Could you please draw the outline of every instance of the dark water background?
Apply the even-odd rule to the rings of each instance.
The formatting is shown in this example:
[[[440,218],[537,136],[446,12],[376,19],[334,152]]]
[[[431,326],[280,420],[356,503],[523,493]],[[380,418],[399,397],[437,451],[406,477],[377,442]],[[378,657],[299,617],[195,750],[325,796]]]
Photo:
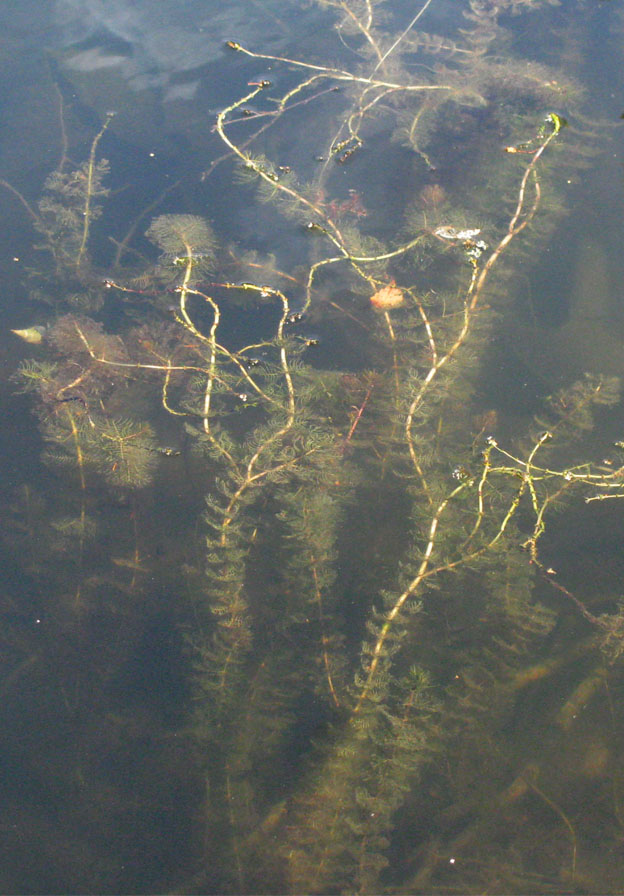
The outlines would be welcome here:
[[[1,191],[0,430],[2,532],[0,626],[0,891],[4,892],[164,892],[191,887],[203,851],[202,766],[186,735],[193,699],[184,635],[193,617],[184,568],[203,565],[202,499],[213,479],[168,419],[155,420],[159,442],[181,452],[161,462],[154,483],[134,497],[90,486],[98,512],[98,535],[78,567],[70,540],[43,574],[33,574],[41,522],[68,497],[63,471],[41,461],[44,448],[29,398],[17,393],[12,377],[20,360],[37,354],[9,331],[49,322],[57,312],[28,295],[28,270],[39,263],[27,213],[12,193]],[[302,235],[288,219],[278,223],[248,187],[235,184],[230,164],[221,165],[204,181],[200,176],[225,150],[214,131],[215,113],[241,95],[250,79],[275,78],[282,93],[297,79],[289,67],[240,57],[222,46],[231,39],[275,55],[350,65],[349,45],[337,41],[333,11],[297,2],[217,2],[5,0],[0,6],[0,176],[34,205],[61,154],[59,100],[63,103],[70,159],[83,161],[109,107],[118,114],[101,142],[101,154],[111,162],[111,199],[105,226],[94,234],[92,255],[103,272],[113,259],[110,238],[121,239],[135,213],[170,188],[155,211],[207,215],[222,240],[259,253],[275,252],[278,267],[288,271],[303,261]],[[595,130],[594,153],[566,186],[566,213],[524,266],[488,355],[478,404],[505,412],[503,428],[512,434],[551,391],[587,371],[624,376],[623,130],[622,40],[624,25],[620,0],[587,0],[550,7],[539,14],[538,30],[528,15],[506,20],[518,54],[544,62],[568,56],[583,84],[582,116],[572,123],[581,131]],[[504,734],[529,755],[562,753],[556,786],[573,797],[579,814],[592,819],[581,883],[565,884],[527,849],[519,892],[533,879],[535,892],[622,892],[624,887],[622,797],[622,682],[589,703],[589,721],[563,738],[544,732],[571,690],[592,667],[582,655],[543,690],[518,706]],[[555,521],[546,538],[546,551],[566,570],[566,583],[591,604],[620,596],[623,570],[621,502],[573,509]],[[411,153],[394,147],[372,177],[357,159],[345,173],[342,200],[350,185],[365,195],[381,238],[392,226],[413,182]],[[321,339],[313,362],[319,369],[358,370],[366,366],[366,348],[357,328],[347,331],[318,315],[303,336]],[[297,111],[290,135],[276,146],[292,166],[308,164],[315,150],[311,136],[325,113],[322,104]],[[396,829],[397,863],[384,884],[390,892],[409,892],[409,871],[400,864],[428,825],[413,805]],[[393,537],[396,521],[386,507],[384,519],[358,521],[338,588],[349,591],[378,525]],[[609,454],[615,440],[624,439],[624,419],[620,405],[604,413],[584,442],[593,455]],[[464,4],[444,1],[430,7],[425,30],[453,34]],[[293,755],[301,754],[320,726],[313,708],[303,705]],[[273,320],[225,318],[225,338],[247,339]],[[585,635],[563,612],[559,637],[572,653]],[[566,827],[560,813],[544,798],[539,809],[544,829]],[[409,19],[413,5],[395,0],[384,5],[400,29]],[[113,300],[101,311],[104,324],[114,329],[122,310]],[[122,562],[131,556],[137,530],[144,563],[139,571]],[[272,581],[271,556],[258,559],[258,580]],[[361,636],[357,605],[359,585],[355,585],[353,649]],[[369,136],[372,145],[388,139],[383,120]],[[207,874],[200,885],[219,890],[223,878]],[[570,47],[552,46],[552,34],[570,35]],[[287,790],[300,768],[280,770]],[[118,590],[111,589],[108,575],[117,560]],[[446,173],[457,182],[461,168]],[[439,891],[454,892],[446,879]],[[85,582],[77,599],[76,580]]]

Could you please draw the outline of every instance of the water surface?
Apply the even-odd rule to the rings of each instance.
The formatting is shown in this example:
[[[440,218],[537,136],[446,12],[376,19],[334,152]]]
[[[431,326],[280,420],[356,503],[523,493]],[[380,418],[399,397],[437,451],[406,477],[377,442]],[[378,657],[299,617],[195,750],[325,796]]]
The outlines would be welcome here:
[[[2,525],[2,890],[8,892],[618,893],[622,891],[621,548],[622,412],[617,383],[624,373],[621,228],[621,10],[619,2],[445,2],[289,2],[24,1],[2,6],[0,177],[2,181]]]

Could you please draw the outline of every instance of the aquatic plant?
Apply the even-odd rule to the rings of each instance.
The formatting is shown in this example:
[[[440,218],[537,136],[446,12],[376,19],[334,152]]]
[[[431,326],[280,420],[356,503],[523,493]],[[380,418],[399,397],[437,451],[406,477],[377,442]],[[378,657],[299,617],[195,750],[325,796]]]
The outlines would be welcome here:
[[[87,248],[105,168],[96,158],[101,130],[83,167],[54,175],[34,225],[46,236],[59,282],[78,277],[120,300],[116,331],[68,306],[42,337],[43,361],[23,363],[17,377],[34,396],[49,463],[72,467],[79,480],[79,512],[55,520],[57,534],[79,541],[82,572],[86,539],[96,531],[87,514],[88,477],[102,477],[109,490],[133,493],[151,484],[165,458],[181,453],[156,438],[157,423],[173,426],[195,472],[192,488],[206,488],[202,556],[186,573],[192,595],[183,622],[193,697],[187,733],[203,788],[196,810],[202,835],[193,875],[180,888],[233,892],[420,892],[449,888],[448,864],[469,852],[475,863],[453,868],[455,888],[481,892],[492,880],[525,884],[518,816],[531,797],[558,817],[549,873],[556,880],[563,853],[571,879],[579,872],[579,820],[543,780],[552,766],[534,747],[528,757],[505,733],[532,683],[551,679],[575,652],[560,644],[556,660],[543,660],[561,619],[572,617],[592,631],[577,647],[592,667],[570,692],[556,724],[562,731],[604,683],[603,661],[612,669],[622,654],[621,606],[594,613],[542,556],[546,530],[556,510],[622,497],[622,462],[590,463],[578,438],[592,427],[596,414],[618,402],[618,381],[593,374],[549,397],[512,437],[498,436],[498,413],[479,400],[491,339],[505,313],[518,265],[538,255],[564,208],[558,192],[563,179],[586,163],[592,140],[555,111],[563,97],[572,109],[581,92],[570,76],[513,57],[501,22],[505,13],[536,14],[536,2],[471,2],[455,37],[417,30],[430,1],[401,29],[387,26],[382,3],[326,1],[357,60],[353,69],[267,54],[230,41],[231,52],[289,69],[288,88],[280,95],[268,81],[255,82],[217,116],[216,129],[230,158],[276,215],[299,225],[294,265],[244,248],[219,246],[219,223],[194,214],[159,214],[145,233],[159,256],[99,274]],[[393,168],[409,186],[386,214],[389,187],[361,195],[369,170]],[[359,350],[315,362],[310,322]],[[302,105],[322,107],[300,153],[288,117]],[[484,834],[503,816],[513,819],[494,849]],[[230,126],[255,101],[245,138]],[[415,81],[408,66],[416,52],[425,72]]]

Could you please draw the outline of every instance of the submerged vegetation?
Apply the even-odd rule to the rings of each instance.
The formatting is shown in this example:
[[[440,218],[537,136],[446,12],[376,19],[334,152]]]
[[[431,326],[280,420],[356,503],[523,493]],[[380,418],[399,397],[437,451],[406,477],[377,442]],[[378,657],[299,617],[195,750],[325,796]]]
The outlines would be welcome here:
[[[456,34],[423,32],[429,0],[405,23],[378,0],[324,0],[353,66],[271,55],[230,41],[248,83],[214,124],[226,154],[205,171],[204,183],[221,163],[237,166],[231,189],[254,201],[264,238],[230,245],[212,213],[160,213],[141,229],[133,222],[107,265],[92,250],[93,230],[107,220],[106,120],[85,162],[71,172],[65,159],[29,212],[47,259],[31,276],[32,298],[53,312],[14,379],[30,395],[54,478],[46,506],[34,507],[32,489],[17,496],[8,538],[20,546],[28,576],[63,595],[63,625],[76,634],[106,606],[115,645],[93,660],[91,688],[76,695],[76,707],[95,690],[103,702],[111,679],[130,662],[132,635],[155,582],[169,584],[176,629],[183,634],[184,708],[161,737],[183,740],[185,754],[160,760],[189,789],[183,805],[190,819],[185,865],[152,886],[179,892],[300,893],[607,891],[611,883],[595,869],[622,833],[616,690],[621,688],[624,618],[617,593],[590,602],[568,579],[550,527],[569,514],[585,520],[624,495],[621,444],[606,458],[584,437],[619,399],[619,382],[596,371],[535,403],[535,419],[510,420],[484,397],[491,345],[504,321],[521,267],[536,262],[565,211],[563,184],[590,163],[599,136],[582,120],[582,89],[565,66],[553,70],[515,55],[506,16],[538,17],[544,2],[469,0]],[[127,825],[123,789],[99,800],[96,770],[78,755],[63,779],[80,778],[98,825],[108,813]],[[204,506],[177,531],[167,522],[168,477],[177,477]],[[176,548],[153,577],[145,575],[154,559],[148,515]],[[30,665],[17,642],[11,647],[20,676],[45,673],[40,651]],[[600,738],[573,732],[582,711],[602,727]],[[252,75],[261,61],[284,76],[279,87]],[[601,813],[606,843],[595,842],[588,803]],[[575,779],[560,756],[575,755]],[[123,873],[101,869],[122,888]]]

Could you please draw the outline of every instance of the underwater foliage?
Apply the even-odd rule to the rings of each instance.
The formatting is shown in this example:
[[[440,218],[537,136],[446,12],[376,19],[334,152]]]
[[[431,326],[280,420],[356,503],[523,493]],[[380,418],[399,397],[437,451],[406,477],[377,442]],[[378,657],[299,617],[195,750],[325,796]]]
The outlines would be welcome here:
[[[161,248],[164,253],[174,256],[195,257],[211,254],[215,247],[215,237],[207,221],[197,215],[162,215],[153,219],[146,234],[151,241]]]
[[[167,480],[167,464],[185,463],[182,479],[203,507],[181,540],[184,558],[174,570],[185,590],[176,614],[184,635],[188,701],[181,727],[194,782],[192,870],[167,885],[179,892],[357,893],[554,889],[583,873],[581,841],[591,850],[582,817],[552,761],[529,736],[512,736],[519,706],[531,705],[537,685],[565,690],[551,738],[560,738],[609,678],[619,681],[624,626],[622,606],[614,597],[594,607],[559,578],[555,551],[547,538],[555,516],[596,507],[624,496],[621,458],[589,458],[586,435],[619,400],[619,382],[596,371],[544,398],[533,416],[504,422],[505,409],[484,406],[490,346],[502,325],[521,267],[536,261],[565,210],[562,183],[589,163],[593,135],[572,123],[583,93],[573,76],[517,57],[504,27],[506,13],[534,16],[548,3],[470,0],[456,35],[418,30],[425,7],[397,28],[389,3],[324,0],[353,63],[351,69],[304,59],[280,58],[230,42],[229,49],[257,66],[259,59],[289,72],[284,93],[267,81],[254,81],[216,118],[216,132],[276,231],[287,233],[295,245],[290,258],[278,243],[268,252],[225,244],[219,221],[181,212],[154,216],[126,260],[102,272],[89,252],[91,225],[98,221],[108,166],[97,157],[108,121],[93,141],[88,161],[45,182],[34,228],[44,236],[51,263],[36,279],[51,285],[57,314],[15,374],[18,389],[29,394],[44,443],[43,460],[66,477],[67,491],[49,520],[46,546],[51,555],[73,543],[73,606],[102,585],[101,559],[91,554],[102,528],[93,484],[131,507],[123,556],[109,546],[109,578],[120,589],[139,594],[144,569],[138,510]],[[289,124],[295,106],[320,104],[314,127],[299,133]],[[619,825],[618,782],[600,789]],[[562,680],[580,657],[583,666],[572,686]],[[99,315],[104,295],[116,302],[117,314]],[[399,171],[405,190],[393,190],[387,171]],[[526,831],[550,833],[541,844]]]

